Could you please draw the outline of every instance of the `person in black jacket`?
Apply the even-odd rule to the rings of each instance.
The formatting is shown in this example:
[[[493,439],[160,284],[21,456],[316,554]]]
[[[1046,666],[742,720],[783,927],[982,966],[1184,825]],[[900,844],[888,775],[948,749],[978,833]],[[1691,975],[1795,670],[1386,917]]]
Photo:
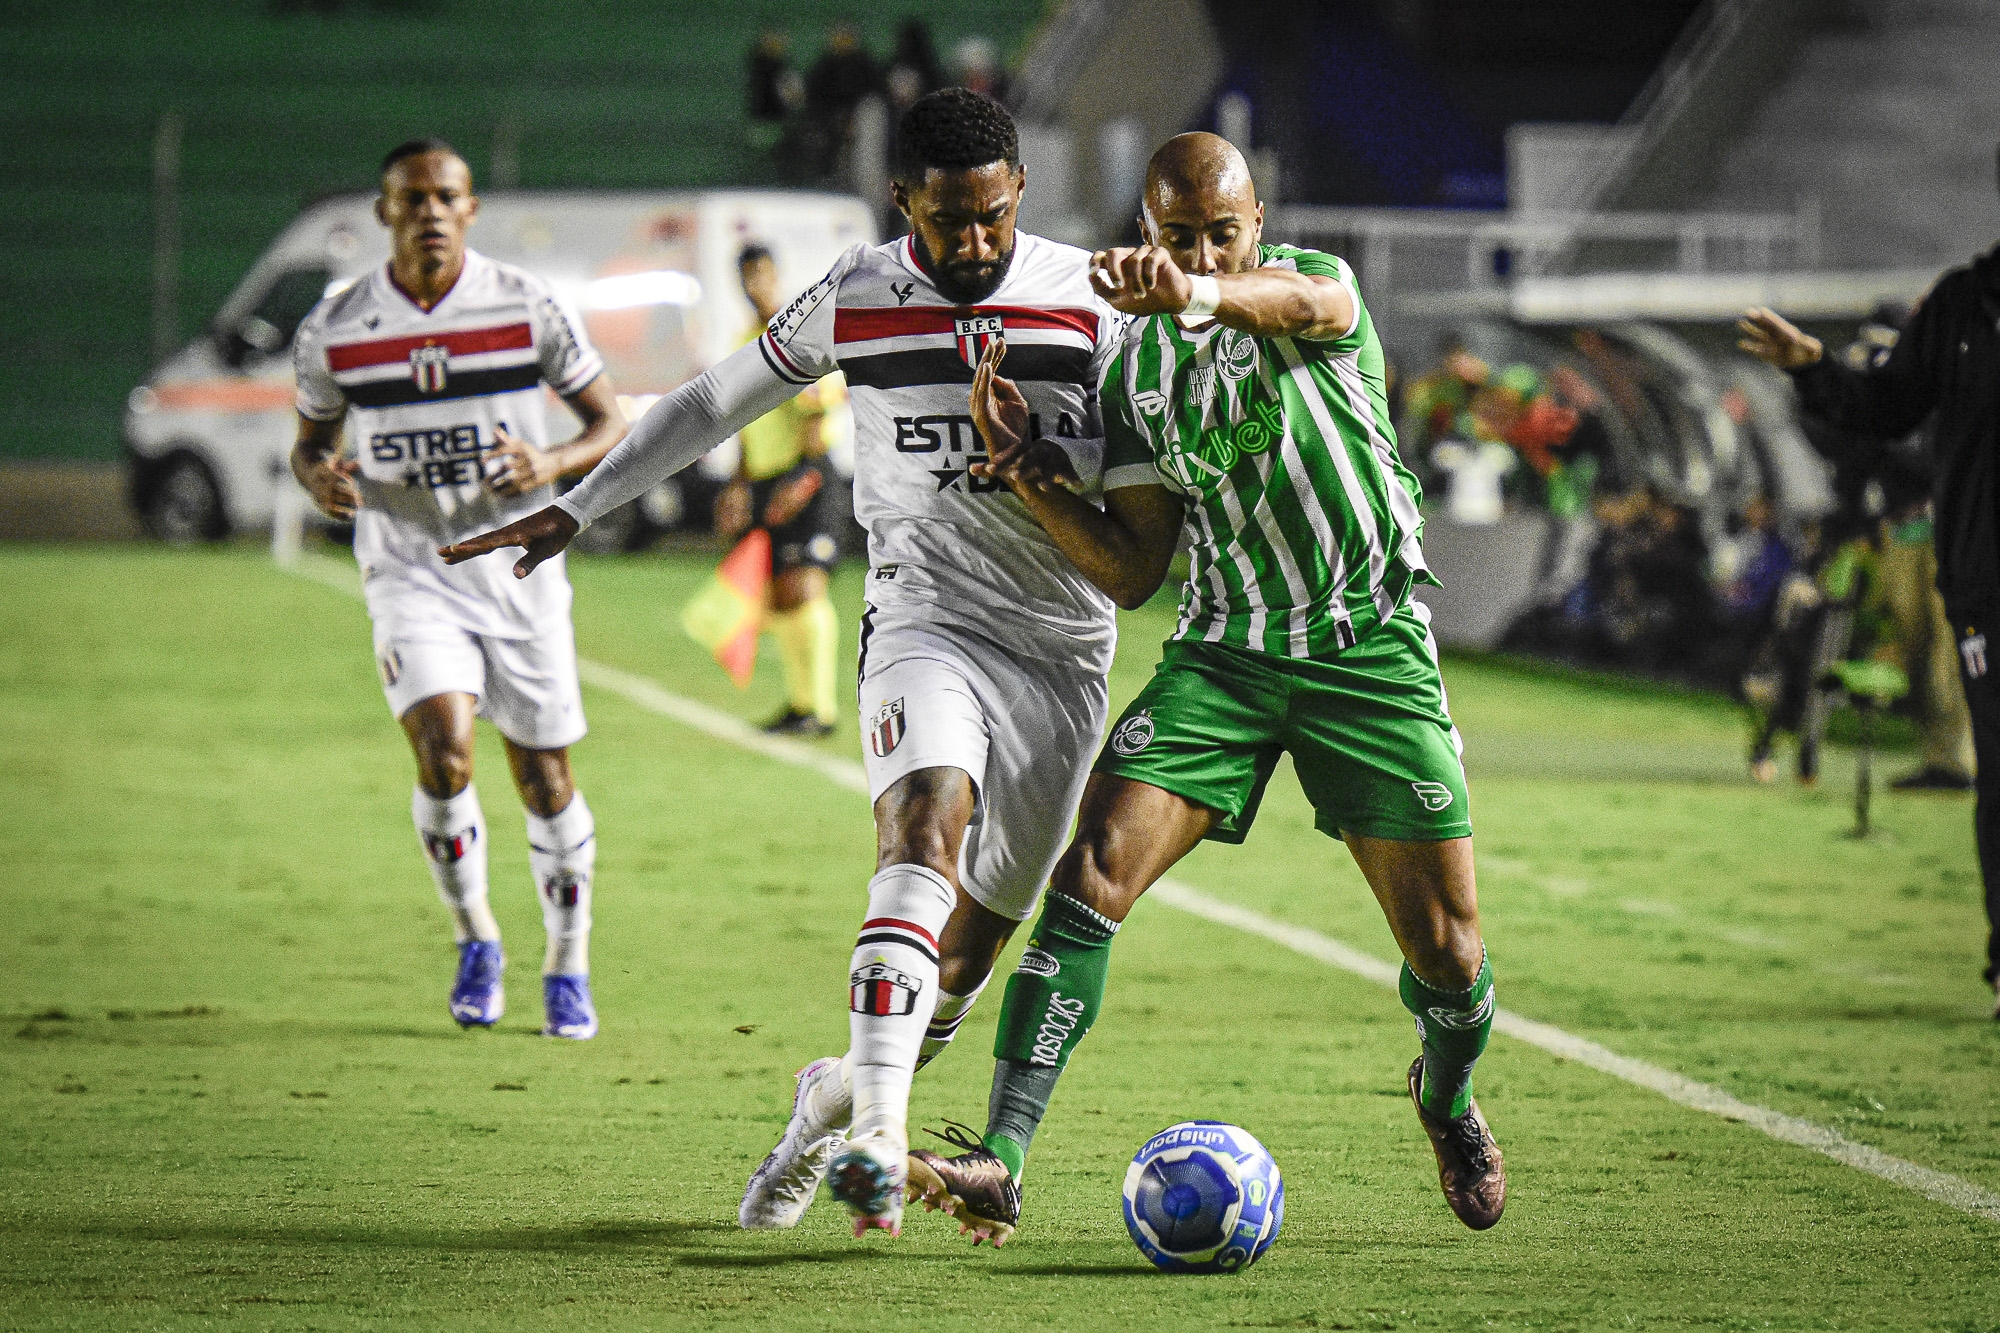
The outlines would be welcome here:
[[[1742,349],[1791,374],[1805,413],[1886,446],[1933,418],[1930,435],[1936,466],[1932,486],[1939,588],[1958,643],[1962,681],[1972,718],[1977,766],[1975,827],[1990,930],[1985,978],[2000,998],[2000,684],[1989,671],[1988,630],[2000,624],[2000,246],[1971,263],[1943,274],[1920,305],[1886,360],[1864,371],[1850,368],[1825,355],[1822,344],[1768,309],[1748,310],[1739,322]]]

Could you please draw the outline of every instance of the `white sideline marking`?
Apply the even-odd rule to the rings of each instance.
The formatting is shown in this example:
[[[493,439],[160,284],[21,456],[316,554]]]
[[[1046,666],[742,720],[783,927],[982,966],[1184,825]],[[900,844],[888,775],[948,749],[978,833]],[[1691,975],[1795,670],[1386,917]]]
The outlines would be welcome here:
[[[1551,1053],[1654,1092],[1679,1105],[1750,1126],[1775,1139],[1806,1148],[1961,1211],[2000,1223],[2000,1194],[1965,1179],[1902,1159],[1849,1139],[1833,1130],[1739,1099],[1718,1088],[1617,1053],[1597,1043],[1504,1009],[1495,1009],[1494,1029]],[[787,764],[812,770],[839,786],[867,795],[868,785],[863,766],[800,742],[769,736],[729,714],[671,692],[650,679],[587,659],[578,659],[581,680],[712,737]],[[1400,967],[1309,928],[1290,924],[1211,896],[1167,877],[1155,884],[1146,897],[1206,920],[1258,936],[1392,990],[1398,988]],[[351,595],[361,594],[356,570],[329,558],[305,552],[289,570]]]

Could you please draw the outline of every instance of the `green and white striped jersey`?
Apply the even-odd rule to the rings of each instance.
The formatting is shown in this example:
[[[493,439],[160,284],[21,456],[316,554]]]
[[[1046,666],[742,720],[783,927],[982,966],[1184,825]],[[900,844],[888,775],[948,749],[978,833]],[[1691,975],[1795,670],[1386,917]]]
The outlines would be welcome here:
[[[1186,497],[1191,564],[1174,639],[1202,640],[1298,658],[1327,658],[1353,645],[1394,612],[1415,581],[1433,582],[1421,551],[1420,485],[1398,458],[1385,395],[1383,352],[1346,262],[1334,256],[1296,247],[1263,245],[1260,263],[1333,278],[1348,288],[1358,314],[1354,328],[1338,339],[1260,338],[1210,321],[1190,330],[1174,315],[1133,319],[1100,384],[1107,438],[1103,489],[1158,483]]]

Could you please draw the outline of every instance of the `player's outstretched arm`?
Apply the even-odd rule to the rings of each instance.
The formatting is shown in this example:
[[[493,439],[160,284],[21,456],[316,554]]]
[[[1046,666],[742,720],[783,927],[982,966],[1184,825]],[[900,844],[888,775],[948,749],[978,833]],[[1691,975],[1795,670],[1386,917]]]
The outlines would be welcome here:
[[[1161,485],[1126,486],[1106,493],[1104,511],[1082,498],[1067,455],[1055,442],[1028,438],[1029,412],[1017,386],[996,373],[1005,352],[1004,340],[995,339],[978,367],[971,395],[971,413],[987,447],[988,461],[971,465],[972,473],[1003,480],[1081,573],[1122,608],[1135,609],[1152,597],[1164,580],[1182,520],[1182,503]]]
[[[345,418],[344,414],[329,420],[320,420],[300,415],[297,438],[290,457],[291,470],[323,514],[338,522],[351,523],[359,503],[358,492],[352,480],[359,467],[358,460],[340,458]]]
[[[506,526],[439,549],[439,554],[447,564],[455,565],[494,551],[511,547],[524,547],[526,552],[513,568],[514,577],[524,578],[540,564],[563,551],[581,528],[574,517],[557,506],[551,505]]]
[[[1091,261],[1091,282],[1095,291],[1111,306],[1129,315],[1180,314],[1208,315],[1226,326],[1262,337],[1297,337],[1312,340],[1333,340],[1352,332],[1358,313],[1347,287],[1332,277],[1269,267],[1202,277],[1185,274],[1164,247],[1148,245],[1096,252]]]

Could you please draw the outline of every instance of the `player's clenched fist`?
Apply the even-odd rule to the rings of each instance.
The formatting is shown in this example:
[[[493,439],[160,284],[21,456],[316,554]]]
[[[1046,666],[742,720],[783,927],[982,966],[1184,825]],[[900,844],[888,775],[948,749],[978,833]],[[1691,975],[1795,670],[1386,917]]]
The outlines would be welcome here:
[[[359,501],[358,493],[352,479],[360,467],[358,460],[323,454],[309,459],[302,459],[295,455],[293,463],[295,475],[321,513],[338,522],[353,522]]]
[[[576,520],[563,510],[551,505],[506,526],[439,549],[438,554],[449,564],[458,564],[493,551],[516,546],[525,548],[526,554],[515,564],[513,572],[517,578],[524,578],[543,562],[562,552],[579,530]]]
[[[1192,284],[1165,248],[1148,244],[1136,248],[1118,247],[1094,253],[1089,275],[1093,289],[1113,308],[1130,315],[1176,314],[1186,309],[1193,294]]]

